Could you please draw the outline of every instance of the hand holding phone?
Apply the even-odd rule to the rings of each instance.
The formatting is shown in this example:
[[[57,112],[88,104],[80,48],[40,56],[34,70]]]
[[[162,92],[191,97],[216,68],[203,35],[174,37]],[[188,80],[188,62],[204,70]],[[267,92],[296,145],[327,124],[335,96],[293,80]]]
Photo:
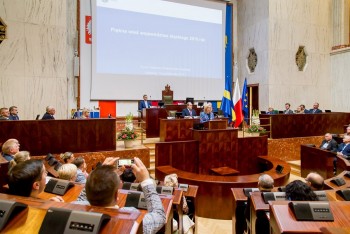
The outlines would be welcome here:
[[[130,167],[133,163],[134,165],[134,159],[120,159],[116,162],[118,162],[118,167],[125,166],[127,167],[128,166]]]

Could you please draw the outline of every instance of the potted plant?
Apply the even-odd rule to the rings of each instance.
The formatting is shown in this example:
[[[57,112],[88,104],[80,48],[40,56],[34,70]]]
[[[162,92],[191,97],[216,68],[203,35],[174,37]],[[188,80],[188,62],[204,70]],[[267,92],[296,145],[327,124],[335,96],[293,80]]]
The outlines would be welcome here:
[[[125,127],[131,130],[133,130],[133,114],[130,112],[126,115],[125,120]]]
[[[123,140],[124,142],[125,148],[131,148],[133,146],[133,142],[138,136],[138,134],[134,132],[134,129],[131,129],[127,127],[123,128],[118,134],[117,140]]]

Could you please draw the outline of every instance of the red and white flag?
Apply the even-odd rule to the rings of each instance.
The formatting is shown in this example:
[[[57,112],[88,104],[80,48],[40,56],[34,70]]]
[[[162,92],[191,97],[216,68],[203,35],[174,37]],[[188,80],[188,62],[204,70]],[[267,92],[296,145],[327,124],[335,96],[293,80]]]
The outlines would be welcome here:
[[[242,105],[242,101],[239,86],[239,82],[237,77],[237,81],[236,81],[234,90],[233,99],[234,111],[236,116],[236,120],[234,126],[235,127],[237,127],[242,123],[243,119]]]

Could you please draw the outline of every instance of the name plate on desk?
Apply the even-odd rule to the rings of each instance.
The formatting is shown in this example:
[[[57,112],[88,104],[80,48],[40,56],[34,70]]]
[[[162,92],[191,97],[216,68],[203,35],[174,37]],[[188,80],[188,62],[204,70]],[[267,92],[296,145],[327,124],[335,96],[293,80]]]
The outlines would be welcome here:
[[[295,216],[298,221],[334,221],[334,218],[332,213],[328,202],[290,202],[289,205]]]
[[[51,193],[60,195],[64,195],[68,190],[69,189],[75,185],[73,183],[66,180],[50,179],[48,183],[47,183],[45,188],[44,191],[48,193]]]
[[[263,192],[262,195],[263,198],[265,203],[268,204],[268,201],[275,201],[282,200],[286,200],[286,193],[284,192]]]
[[[345,185],[346,182],[345,182],[343,178],[335,178],[330,181],[331,182],[335,184],[335,185],[340,186]]]
[[[189,187],[189,185],[187,184],[179,184],[179,186],[177,186],[185,192],[187,192]]]
[[[157,193],[162,194],[168,195],[172,195],[173,193],[174,188],[173,187],[165,186],[157,186],[156,189]]]
[[[27,205],[19,202],[4,200],[0,200],[0,231],[5,227],[6,223],[18,213],[23,210],[27,207]]]
[[[142,191],[142,189],[140,185],[140,183],[136,183],[124,182],[122,188],[122,189],[126,190],[137,191]]]
[[[90,233],[94,234],[99,232],[101,225],[105,223],[110,220],[110,216],[105,214],[92,212],[87,212],[71,210],[64,209],[52,207],[48,209],[42,224],[40,228],[39,234],[56,234],[64,233],[71,234],[86,233]]]
[[[147,209],[147,206],[145,198],[143,192],[130,191],[127,195],[125,206],[126,207],[134,207],[140,209]]]
[[[253,192],[257,192],[260,190],[257,188],[243,188],[243,191],[246,197],[250,196],[250,193]]]

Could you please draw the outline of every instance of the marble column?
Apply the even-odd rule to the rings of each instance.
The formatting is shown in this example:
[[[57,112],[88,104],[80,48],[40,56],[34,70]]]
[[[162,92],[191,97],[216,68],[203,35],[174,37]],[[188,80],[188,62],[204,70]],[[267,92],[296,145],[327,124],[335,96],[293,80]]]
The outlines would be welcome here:
[[[336,47],[349,44],[349,19],[350,21],[349,15],[350,7],[349,9],[350,0],[334,0],[332,1],[333,11],[333,42],[332,44],[333,48]]]

